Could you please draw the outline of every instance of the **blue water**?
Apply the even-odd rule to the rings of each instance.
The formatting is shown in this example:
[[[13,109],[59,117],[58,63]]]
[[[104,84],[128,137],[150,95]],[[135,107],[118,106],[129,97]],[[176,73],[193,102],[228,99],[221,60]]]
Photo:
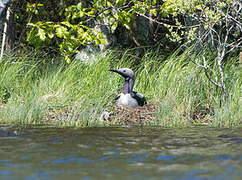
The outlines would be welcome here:
[[[140,128],[136,127],[126,128],[96,128],[74,129],[68,128],[64,129],[60,129],[40,127],[36,128],[20,127],[12,127],[10,128],[0,128],[0,179],[9,180],[15,179],[34,180],[50,180],[54,179],[63,180],[79,179],[84,180],[97,180],[122,179],[143,180],[174,179],[195,180],[216,179],[220,180],[227,179],[242,179],[242,129],[219,129],[202,127],[198,128],[173,129],[155,128]]]

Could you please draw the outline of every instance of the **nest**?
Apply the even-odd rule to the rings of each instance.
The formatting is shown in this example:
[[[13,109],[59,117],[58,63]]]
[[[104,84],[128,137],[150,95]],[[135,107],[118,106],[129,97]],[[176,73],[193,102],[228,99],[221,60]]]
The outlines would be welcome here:
[[[115,106],[111,112],[103,111],[100,117],[100,121],[107,122],[111,124],[131,125],[142,125],[153,124],[155,120],[155,114],[157,110],[158,106],[159,105],[153,104],[147,104],[141,107],[132,108],[132,107],[121,106],[119,105]]]

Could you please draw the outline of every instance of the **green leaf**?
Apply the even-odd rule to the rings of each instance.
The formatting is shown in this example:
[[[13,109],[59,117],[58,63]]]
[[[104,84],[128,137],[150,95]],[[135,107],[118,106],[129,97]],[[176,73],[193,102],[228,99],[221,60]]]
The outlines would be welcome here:
[[[63,21],[62,23],[61,21],[61,24],[66,25],[67,27],[71,27],[74,26],[67,21]]]
[[[157,9],[151,9],[150,12],[151,13],[156,16],[157,16]]]
[[[32,28],[29,33],[27,37],[27,41],[30,43],[31,43],[31,39],[32,40],[34,36],[36,36],[37,33],[36,28]]]
[[[105,10],[107,11],[104,11],[105,16],[106,15],[110,14],[110,10]]]
[[[99,39],[101,41],[98,43],[103,44],[108,44],[107,40],[103,38]]]
[[[77,9],[80,10],[82,9],[82,2],[81,2],[77,4]]]
[[[112,16],[114,16],[114,18],[119,19],[119,13],[120,12],[116,13]]]
[[[29,23],[26,25],[36,27],[36,24],[33,23]]]
[[[37,6],[39,7],[43,7],[44,5],[40,3],[38,3]]]
[[[113,33],[116,29],[118,25],[118,24],[117,20],[116,23],[115,21],[111,27],[111,30]]]
[[[81,11],[79,11],[79,17],[83,17],[85,14],[85,12]]]
[[[108,1],[107,0],[107,5],[108,7],[112,7],[112,3]]]
[[[78,28],[77,33],[79,34],[77,35],[82,35],[84,32],[83,28]]]
[[[118,7],[119,7],[125,3],[125,0],[116,0],[116,3]]]
[[[48,36],[51,40],[54,36],[54,33],[50,32],[49,31]]]
[[[68,35],[67,28],[64,27],[59,25],[58,27],[57,25],[56,32],[57,36],[60,38],[66,38],[67,33]]]
[[[66,53],[65,56],[65,60],[68,64],[71,63],[71,60],[69,56],[69,53]]]
[[[46,37],[45,31],[43,29],[39,28],[38,30],[38,34],[39,38],[43,41],[45,41]]]
[[[122,24],[129,30],[131,30],[131,28],[130,24],[126,23]]]

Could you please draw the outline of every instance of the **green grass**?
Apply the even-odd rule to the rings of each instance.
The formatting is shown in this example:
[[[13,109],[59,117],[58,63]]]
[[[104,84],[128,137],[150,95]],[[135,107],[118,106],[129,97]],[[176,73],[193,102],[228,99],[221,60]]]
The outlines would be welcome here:
[[[202,125],[221,127],[232,127],[241,126],[241,76],[239,68],[235,64],[226,65],[225,70],[228,82],[229,97],[225,105],[221,105],[221,91],[208,81],[201,69],[189,61],[187,51],[180,55],[176,52],[168,58],[160,57],[158,52],[147,52],[137,66],[137,58],[133,57],[131,52],[127,51],[121,59],[117,59],[116,53],[108,53],[104,55],[97,56],[95,62],[84,66],[82,62],[77,61],[68,65],[60,63],[52,63],[62,61],[57,57],[50,59],[49,57],[36,55],[13,55],[5,56],[2,62],[0,62],[0,122],[10,124],[52,124],[58,126],[102,126],[103,124],[99,122],[99,117],[101,113],[113,106],[112,99],[122,90],[123,79],[107,70],[111,68],[115,68],[128,67],[134,69],[136,76],[135,90],[145,95],[150,103],[158,104],[156,115],[155,125],[170,127],[183,126]],[[230,61],[235,61],[236,57]],[[45,62],[47,58],[49,62]]]

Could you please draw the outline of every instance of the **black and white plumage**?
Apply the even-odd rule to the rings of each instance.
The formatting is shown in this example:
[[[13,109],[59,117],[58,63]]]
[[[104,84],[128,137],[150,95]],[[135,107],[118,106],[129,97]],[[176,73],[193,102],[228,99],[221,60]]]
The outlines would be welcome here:
[[[123,93],[119,94],[120,95],[115,98],[117,104],[131,107],[135,107],[142,106],[145,104],[146,104],[146,100],[144,96],[141,94],[134,91],[133,90],[135,80],[135,76],[133,71],[131,69],[127,68],[122,68],[117,70],[112,69],[109,71],[115,72],[119,74],[123,77],[125,78],[125,82],[124,86]]]

